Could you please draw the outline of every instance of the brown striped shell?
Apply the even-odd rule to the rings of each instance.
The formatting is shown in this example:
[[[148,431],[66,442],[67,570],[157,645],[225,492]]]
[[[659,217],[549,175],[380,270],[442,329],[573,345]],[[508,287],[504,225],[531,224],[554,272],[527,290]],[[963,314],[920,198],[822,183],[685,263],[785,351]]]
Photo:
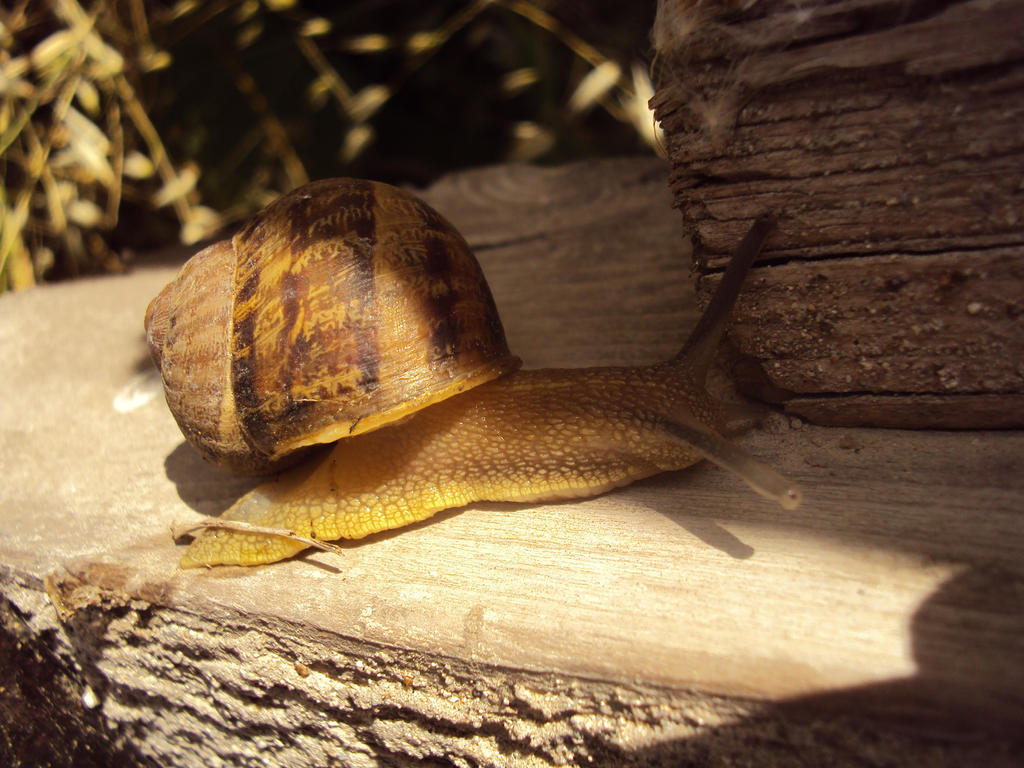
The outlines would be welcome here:
[[[187,439],[206,457],[225,468],[244,473],[269,472],[291,463],[301,449],[374,429],[516,368],[520,362],[509,353],[499,316],[477,261],[463,238],[441,215],[413,195],[389,185],[355,179],[332,179],[311,183],[283,196],[252,218],[232,239],[218,242],[195,255],[151,303],[146,314],[147,340],[164,384],[168,404]]]

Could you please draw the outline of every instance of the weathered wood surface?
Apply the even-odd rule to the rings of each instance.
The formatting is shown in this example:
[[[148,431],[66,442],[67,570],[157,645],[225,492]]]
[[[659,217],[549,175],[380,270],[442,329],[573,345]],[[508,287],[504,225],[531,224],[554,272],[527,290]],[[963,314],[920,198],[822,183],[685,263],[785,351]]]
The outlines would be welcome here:
[[[769,211],[780,223],[762,259],[779,267],[768,272],[765,289],[737,311],[739,322],[758,332],[735,336],[740,352],[759,364],[762,373],[745,382],[748,393],[761,393],[769,382],[790,412],[825,423],[937,427],[1024,427],[1024,131],[1024,0],[901,3],[875,0],[794,4],[769,0],[735,13],[735,5],[662,0],[656,33],[660,78],[654,104],[665,133],[672,166],[671,185],[698,262],[716,272],[751,218]],[[822,399],[845,399],[834,408],[820,408]]]
[[[147,267],[127,276],[50,287],[0,298],[4,374],[0,379],[0,607],[0,649],[10,653],[0,692],[1,750],[49,749],[53,764],[266,765],[531,765],[828,764],[1015,765],[1023,756],[1018,732],[1024,709],[1024,433],[833,431],[774,416],[742,442],[804,485],[806,506],[783,512],[713,466],[701,465],[586,501],[539,506],[477,505],[409,529],[346,546],[343,557],[320,554],[259,569],[178,570],[168,527],[221,511],[249,485],[208,468],[186,445],[153,386],[140,326],[145,303],[174,273],[173,267]],[[659,165],[652,161],[625,161],[549,170],[499,168],[452,176],[427,192],[478,248],[515,348],[529,364],[642,363],[672,353],[685,337],[687,267]]]

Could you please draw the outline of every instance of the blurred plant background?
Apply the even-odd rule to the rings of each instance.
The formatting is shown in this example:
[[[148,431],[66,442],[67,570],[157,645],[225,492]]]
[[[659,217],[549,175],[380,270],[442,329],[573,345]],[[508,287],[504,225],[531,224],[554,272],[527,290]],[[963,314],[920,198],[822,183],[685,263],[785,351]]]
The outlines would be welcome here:
[[[560,162],[591,156],[654,152],[660,144],[647,103],[651,93],[647,59],[655,1],[635,3],[603,0],[357,0],[343,3],[306,0],[180,1],[175,3],[150,0],[6,0],[0,14],[0,216],[0,291],[80,274],[123,269],[132,252],[175,242],[194,243],[241,219],[281,193],[313,178],[350,175],[421,185],[453,169],[507,161]]]

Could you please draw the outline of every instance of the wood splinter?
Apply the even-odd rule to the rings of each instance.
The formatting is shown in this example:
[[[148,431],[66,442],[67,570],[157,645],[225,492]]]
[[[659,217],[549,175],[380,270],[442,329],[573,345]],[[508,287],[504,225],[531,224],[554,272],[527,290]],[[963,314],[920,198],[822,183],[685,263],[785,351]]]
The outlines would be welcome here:
[[[218,529],[260,535],[275,536],[300,543],[312,548],[340,555],[344,552],[343,547],[313,538],[302,536],[288,529],[256,525],[240,521],[220,519],[214,519],[193,523],[180,523],[172,525],[170,530],[173,542],[177,543],[180,539],[208,529]]]

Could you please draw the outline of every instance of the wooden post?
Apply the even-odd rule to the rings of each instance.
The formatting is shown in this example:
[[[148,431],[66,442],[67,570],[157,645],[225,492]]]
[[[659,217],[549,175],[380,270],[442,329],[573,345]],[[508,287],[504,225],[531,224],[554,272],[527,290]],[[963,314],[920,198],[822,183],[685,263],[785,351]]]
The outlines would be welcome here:
[[[793,3],[772,1],[747,4],[661,0],[656,28],[658,88],[653,104],[667,136],[672,190],[708,290],[726,254],[752,218],[767,212],[777,216],[778,228],[736,313],[732,339],[738,350],[740,383],[748,394],[785,404],[786,411],[819,423],[951,428],[1024,426],[1024,97],[1024,0],[893,3],[889,0]]]

